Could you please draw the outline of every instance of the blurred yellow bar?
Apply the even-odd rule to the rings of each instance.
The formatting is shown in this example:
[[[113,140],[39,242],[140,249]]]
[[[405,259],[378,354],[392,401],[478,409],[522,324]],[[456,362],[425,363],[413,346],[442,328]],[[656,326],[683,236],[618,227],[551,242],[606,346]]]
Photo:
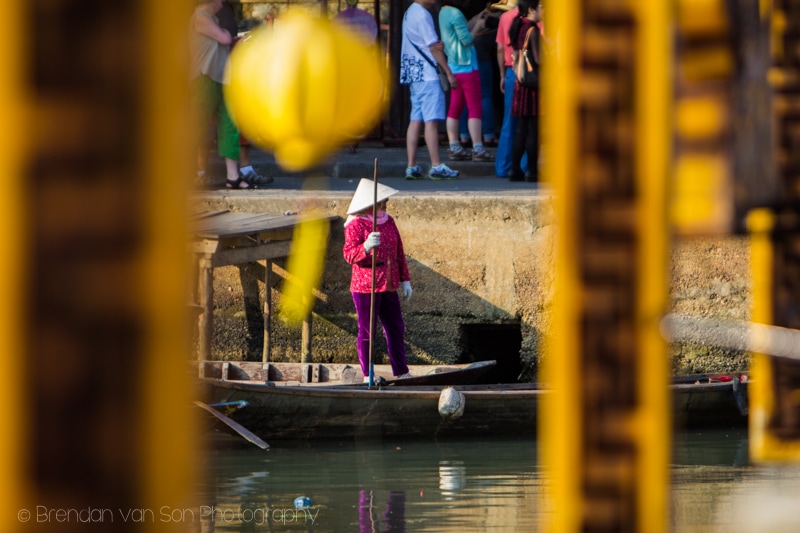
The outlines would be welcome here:
[[[3,436],[0,440],[0,497],[3,521],[2,531],[19,531],[24,525],[18,514],[30,500],[30,487],[26,477],[29,467],[29,451],[27,415],[30,405],[25,385],[28,378],[24,343],[27,312],[26,300],[22,294],[28,282],[26,278],[28,253],[25,237],[27,226],[26,198],[24,194],[24,176],[29,134],[26,117],[28,106],[25,90],[25,65],[30,49],[25,47],[28,24],[23,15],[25,2],[18,0],[4,3],[4,16],[0,18],[0,72],[0,100],[2,107],[0,114],[0,144],[3,148],[3,154],[0,158],[0,175],[3,181],[3,191],[0,195],[0,210],[4,235],[3,259],[0,263],[0,357],[4,371],[10,372],[0,388],[0,404],[2,411]]]
[[[636,3],[638,14],[636,81],[636,188],[639,192],[637,207],[637,264],[636,309],[638,369],[636,373],[639,401],[633,434],[638,446],[638,459],[636,480],[638,532],[663,533],[669,528],[669,470],[671,446],[671,418],[669,384],[671,368],[666,343],[660,332],[659,323],[669,304],[668,280],[670,275],[670,227],[668,219],[668,182],[671,176],[672,116],[673,112],[672,69],[674,54],[671,37],[663,28],[672,26],[674,12],[669,0],[652,0]]]
[[[554,510],[545,531],[573,533],[607,517],[587,515],[589,504],[584,489],[587,463],[596,450],[585,449],[583,427],[593,413],[583,407],[585,401],[581,380],[585,378],[584,310],[587,281],[581,276],[581,246],[587,245],[581,222],[581,196],[592,179],[588,163],[581,169],[578,163],[598,154],[582,152],[578,130],[582,103],[610,108],[616,97],[603,74],[594,75],[581,69],[580,50],[588,45],[581,39],[602,44],[615,59],[629,54],[639,58],[635,68],[635,134],[627,137],[636,141],[636,184],[632,187],[640,195],[635,203],[637,264],[636,309],[637,396],[641,401],[619,429],[635,442],[636,524],[638,532],[665,532],[668,524],[668,474],[670,438],[668,383],[669,368],[665,344],[659,333],[658,322],[667,304],[668,255],[667,182],[670,175],[672,56],[669,34],[662,29],[671,22],[671,4],[666,0],[636,4],[636,41],[622,44],[631,48],[615,49],[605,35],[595,34],[582,23],[585,3],[571,0],[547,4],[548,33],[557,37],[560,46],[558,62],[545,63],[543,80],[544,138],[548,140],[544,174],[555,189],[556,224],[559,229],[556,242],[556,274],[552,330],[542,363],[541,378],[554,392],[544,398],[540,410],[539,434],[542,442],[540,461],[548,477],[546,508]],[[598,0],[590,7],[602,12],[603,2]],[[608,470],[611,477],[626,473]],[[626,142],[622,135],[616,142]]]
[[[797,462],[800,458],[800,443],[782,440],[770,432],[768,425],[776,407],[773,391],[773,374],[770,357],[764,354],[754,353],[752,357],[749,414],[749,439],[751,460],[764,462],[775,461],[788,461]],[[756,209],[749,214],[747,224],[751,237],[751,265],[753,309],[752,322],[763,324],[773,324],[773,296],[774,292],[773,265],[774,250],[771,233],[775,223],[775,216],[768,209]]]
[[[186,32],[176,30],[188,27],[191,12],[196,4],[185,0],[171,2],[167,10],[159,0],[147,0],[143,5],[142,27],[145,73],[141,88],[145,112],[141,143],[144,147],[142,180],[146,180],[145,205],[140,206],[147,215],[147,238],[141,271],[146,292],[143,304],[147,319],[147,344],[145,348],[145,369],[140,382],[142,421],[142,480],[144,508],[157,510],[163,506],[182,509],[191,507],[199,441],[190,401],[194,399],[186,364],[189,358],[187,297],[188,261],[186,256],[189,186],[196,149],[188,96],[188,65],[173,61],[173,54],[164,52],[185,49]],[[187,524],[175,523],[147,524],[147,531],[184,531]]]
[[[578,264],[572,260],[576,253],[577,219],[570,208],[575,203],[578,189],[575,179],[579,157],[577,139],[579,92],[582,84],[579,58],[581,3],[576,0],[564,0],[546,4],[548,34],[558,42],[558,55],[549,57],[543,68],[542,106],[546,111],[542,125],[546,148],[544,178],[553,184],[557,232],[555,258],[556,269],[552,333],[542,365],[542,381],[553,389],[553,394],[545,397],[539,412],[539,433],[542,444],[540,462],[549,474],[547,508],[556,510],[546,530],[558,533],[578,531],[583,513],[580,482],[581,402],[580,390],[573,385],[578,371],[577,357],[582,351],[577,320],[581,297]]]

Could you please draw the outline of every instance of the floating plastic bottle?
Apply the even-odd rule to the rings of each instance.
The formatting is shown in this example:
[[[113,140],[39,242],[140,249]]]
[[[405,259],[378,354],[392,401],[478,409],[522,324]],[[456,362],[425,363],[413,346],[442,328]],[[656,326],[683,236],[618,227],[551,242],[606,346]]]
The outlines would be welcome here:
[[[294,505],[296,509],[301,509],[311,507],[313,504],[311,499],[304,496],[300,496],[294,499]]]

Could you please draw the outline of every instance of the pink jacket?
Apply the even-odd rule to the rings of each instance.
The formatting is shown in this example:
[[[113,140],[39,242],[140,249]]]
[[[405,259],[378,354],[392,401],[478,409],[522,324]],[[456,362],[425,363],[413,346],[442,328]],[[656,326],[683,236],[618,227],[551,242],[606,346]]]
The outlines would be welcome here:
[[[384,223],[378,225],[377,229],[381,234],[381,243],[376,249],[377,253],[376,264],[376,292],[383,292],[396,291],[402,281],[410,281],[409,271],[399,231],[392,217],[388,215],[388,220]],[[371,275],[372,255],[365,252],[363,245],[372,230],[371,216],[367,219],[363,218],[356,218],[345,226],[345,240],[343,250],[344,259],[352,265],[351,292],[362,293],[369,293],[371,289]]]

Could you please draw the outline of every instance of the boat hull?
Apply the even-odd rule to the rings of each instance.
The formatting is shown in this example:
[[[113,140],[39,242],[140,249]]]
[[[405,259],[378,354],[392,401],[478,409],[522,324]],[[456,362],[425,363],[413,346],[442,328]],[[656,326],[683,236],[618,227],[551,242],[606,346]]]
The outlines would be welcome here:
[[[537,427],[537,404],[547,391],[531,384],[495,385],[469,385],[456,387],[466,400],[463,415],[452,420],[439,414],[439,399],[444,386],[416,387],[391,386],[378,389],[337,387],[275,386],[268,383],[240,382],[209,379],[201,379],[203,397],[210,402],[247,400],[249,406],[233,414],[232,418],[263,439],[377,439],[401,437],[440,438],[450,437],[535,435]],[[741,407],[742,391],[746,394],[746,384],[737,382],[739,394],[734,393],[734,383],[676,384],[671,387],[674,426],[679,427],[720,427],[745,425],[747,418]]]

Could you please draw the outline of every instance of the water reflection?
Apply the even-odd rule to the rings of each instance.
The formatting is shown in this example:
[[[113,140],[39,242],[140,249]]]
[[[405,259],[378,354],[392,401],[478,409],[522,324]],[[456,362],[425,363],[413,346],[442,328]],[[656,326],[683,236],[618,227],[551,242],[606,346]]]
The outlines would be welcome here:
[[[257,510],[266,518],[266,525],[277,531],[290,527],[335,532],[425,531],[438,532],[479,530],[490,525],[509,530],[535,530],[538,519],[534,510],[541,480],[537,470],[535,440],[482,440],[450,442],[404,442],[357,444],[273,445],[269,452],[245,449],[213,453],[208,457],[209,474],[199,492],[201,506],[230,509],[230,514],[241,513],[238,520],[219,514],[212,520],[208,516],[203,522],[203,531],[249,531],[263,524],[252,524]],[[305,495],[312,501],[311,507],[292,513],[294,498]]]
[[[381,494],[376,495],[375,491],[359,490],[359,533],[393,532],[400,533],[405,533],[406,529],[405,509],[406,497],[406,491],[389,491],[385,498],[385,508],[380,517],[376,516],[376,511],[380,501],[384,499]]]
[[[198,491],[200,508],[207,510],[193,530],[210,531],[244,531],[389,532],[540,531],[549,511],[543,498],[544,479],[536,463],[536,442],[529,439],[485,440],[438,442],[332,443],[323,444],[273,443],[270,452],[246,449],[210,452],[208,459],[208,476]],[[766,519],[762,519],[769,502],[787,503],[768,514],[776,520],[792,520],[797,513],[781,513],[782,508],[800,509],[800,469],[756,467],[748,462],[746,430],[699,432],[676,435],[672,459],[672,530],[678,533],[703,532],[755,532],[754,521],[766,526]],[[300,496],[309,497],[311,506],[296,510],[293,501]],[[800,526],[779,525],[773,531],[800,531]]]

